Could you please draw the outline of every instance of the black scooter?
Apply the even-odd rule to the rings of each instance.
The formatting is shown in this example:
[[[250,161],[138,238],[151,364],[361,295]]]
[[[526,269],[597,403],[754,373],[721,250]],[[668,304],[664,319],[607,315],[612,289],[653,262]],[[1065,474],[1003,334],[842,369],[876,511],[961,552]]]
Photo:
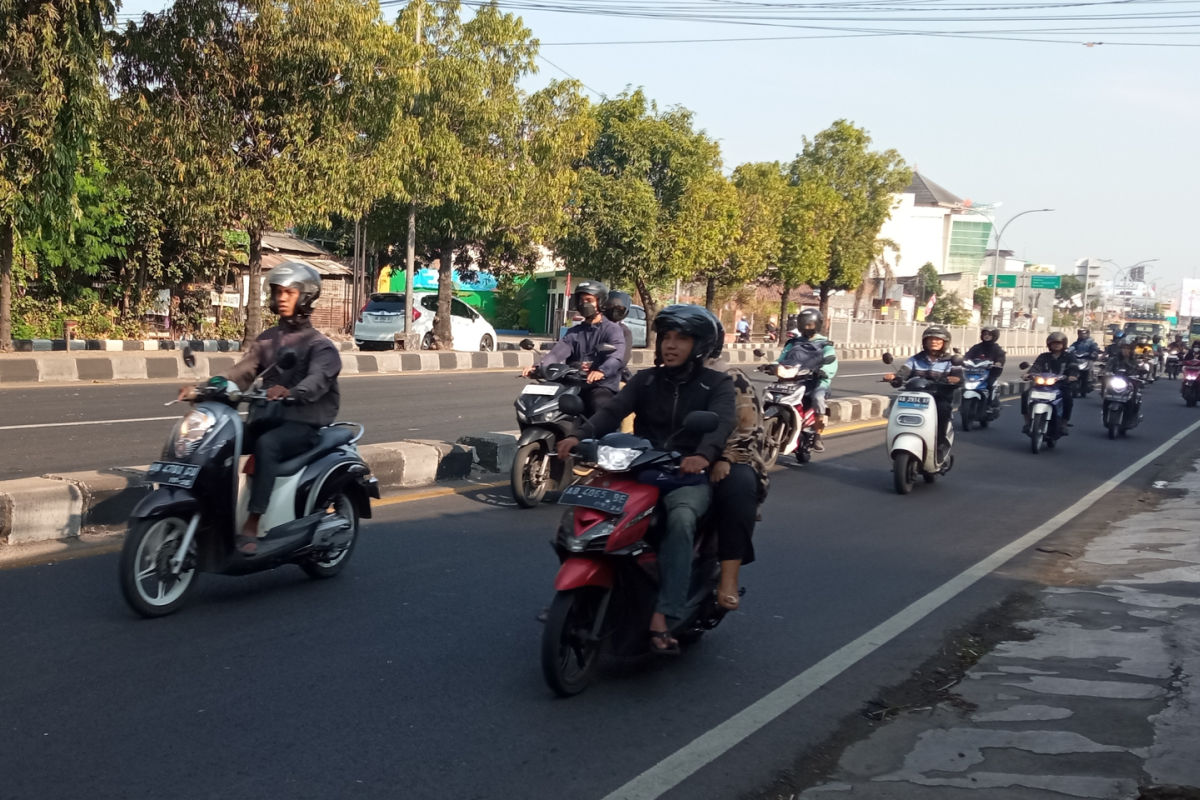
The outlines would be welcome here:
[[[260,379],[244,394],[229,382],[213,380],[195,390],[188,413],[174,427],[164,447],[161,460],[153,463],[145,477],[158,486],[134,508],[120,558],[120,586],[127,604],[144,617],[160,617],[177,611],[194,591],[200,571],[239,576],[295,563],[313,578],[332,578],[345,566],[357,541],[360,519],[371,517],[370,498],[379,499],[378,485],[355,445],[363,433],[363,425],[340,422],[321,429],[316,446],[282,464],[259,530],[266,531],[254,555],[244,555],[235,548],[235,537],[245,520],[254,458],[241,470],[245,425],[237,409],[243,402],[251,407],[251,415],[270,412],[278,401],[268,401]],[[268,371],[292,369],[296,362],[296,353],[285,348]],[[185,347],[182,358],[189,367],[195,365],[195,356]]]

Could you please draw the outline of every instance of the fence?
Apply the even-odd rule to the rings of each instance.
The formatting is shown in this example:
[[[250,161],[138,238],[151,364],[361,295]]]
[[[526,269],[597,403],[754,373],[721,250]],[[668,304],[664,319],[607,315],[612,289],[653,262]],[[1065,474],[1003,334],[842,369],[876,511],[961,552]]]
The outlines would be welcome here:
[[[915,350],[920,344],[920,335],[931,323],[855,319],[849,318],[835,318],[830,321],[829,337],[840,347],[885,347],[908,346]],[[1056,327],[1033,330],[1018,328],[1001,328],[999,342],[1002,347],[1043,347],[1047,335],[1055,329],[1067,333],[1069,341],[1074,341],[1076,331]],[[953,347],[958,347],[964,351],[979,340],[980,325],[955,326],[945,326],[951,333]]]

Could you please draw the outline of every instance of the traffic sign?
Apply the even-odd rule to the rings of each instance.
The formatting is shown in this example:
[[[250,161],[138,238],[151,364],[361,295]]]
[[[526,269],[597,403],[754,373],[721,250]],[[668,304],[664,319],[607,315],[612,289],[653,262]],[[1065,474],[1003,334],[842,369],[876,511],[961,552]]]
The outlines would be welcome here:
[[[1035,289],[1053,289],[1058,290],[1061,286],[1061,276],[1035,275],[1031,277],[1030,288]]]
[[[993,276],[997,279],[998,288],[1016,288],[1017,283],[1015,274],[1006,275],[1002,274],[997,276],[987,275],[987,284],[989,287],[993,286]]]

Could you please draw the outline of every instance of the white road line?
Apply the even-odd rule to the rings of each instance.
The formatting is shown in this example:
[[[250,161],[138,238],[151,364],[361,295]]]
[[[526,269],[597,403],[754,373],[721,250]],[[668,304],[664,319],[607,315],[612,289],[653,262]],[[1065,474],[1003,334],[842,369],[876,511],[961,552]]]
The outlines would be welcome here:
[[[89,421],[82,421],[51,423],[27,424],[4,426],[0,426],[0,431],[47,428],[57,427],[99,425],[115,423],[124,423],[169,420],[179,419],[180,415],[153,417]]]
[[[899,612],[791,679],[783,685],[699,737],[608,795],[603,800],[651,800],[659,797],[792,708],[811,694],[878,649],[894,639],[937,609],[1013,558],[1060,528],[1200,427],[1198,420],[1148,454],[1097,487],[1064,511],[978,562]]]

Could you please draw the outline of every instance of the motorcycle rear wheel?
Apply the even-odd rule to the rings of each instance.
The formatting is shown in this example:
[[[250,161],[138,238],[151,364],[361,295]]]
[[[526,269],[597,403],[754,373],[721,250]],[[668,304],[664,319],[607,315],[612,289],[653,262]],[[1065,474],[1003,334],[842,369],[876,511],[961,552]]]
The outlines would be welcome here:
[[[897,493],[903,495],[910,493],[916,480],[918,464],[916,458],[906,451],[902,451],[893,454],[893,475],[894,487]]]
[[[541,664],[544,677],[551,689],[561,697],[574,696],[584,691],[593,679],[598,666],[602,641],[591,636],[605,590],[594,587],[586,587],[557,592],[548,613],[541,642]]]
[[[300,562],[299,566],[311,578],[322,579],[335,577],[344,567],[357,543],[360,523],[356,507],[352,498],[343,491],[339,491],[323,507],[327,509],[332,508],[334,512],[346,518],[352,526],[352,536],[350,542],[339,551],[318,556]]]
[[[532,508],[537,506],[542,500],[549,488],[550,480],[548,458],[545,440],[539,440],[522,445],[515,454],[510,471],[510,484],[513,498],[521,508]],[[540,478],[531,472],[540,467],[542,473]]]
[[[132,523],[125,539],[119,561],[120,586],[125,600],[134,611],[147,618],[161,617],[173,613],[183,606],[198,584],[196,566],[196,540],[193,539],[179,575],[170,575],[167,564],[177,551],[187,528],[187,521],[174,516],[151,519],[140,519]]]

